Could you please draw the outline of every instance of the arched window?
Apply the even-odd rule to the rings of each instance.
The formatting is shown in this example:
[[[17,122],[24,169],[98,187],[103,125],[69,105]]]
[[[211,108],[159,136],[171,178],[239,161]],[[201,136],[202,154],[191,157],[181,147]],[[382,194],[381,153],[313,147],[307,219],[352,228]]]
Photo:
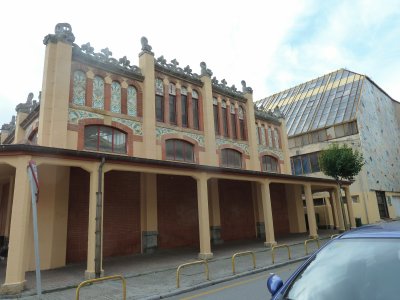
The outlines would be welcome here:
[[[164,88],[162,79],[158,78],[156,78],[155,83],[156,94],[155,99],[156,103],[155,107],[156,111],[156,120],[160,122],[163,122],[164,120],[164,104],[163,106],[164,98]]]
[[[127,111],[129,116],[133,116],[136,117],[137,115],[137,91],[135,87],[133,86],[128,86],[127,91]]]
[[[237,139],[236,121],[236,117],[234,104],[232,103],[231,102],[230,107],[231,123],[231,127],[232,137],[233,139]]]
[[[115,81],[113,81],[111,85],[111,112],[117,113],[121,113],[121,86],[119,82]]]
[[[240,136],[242,140],[246,140],[247,139],[246,135],[245,126],[245,114],[244,110],[240,105],[238,111],[239,122],[239,126]]]
[[[169,160],[188,162],[194,162],[194,148],[193,144],[190,143],[182,140],[176,139],[168,139],[170,140],[166,140],[166,159]]]
[[[221,166],[225,167],[236,168],[242,168],[242,154],[238,151],[231,149],[222,149],[221,152]]]
[[[182,126],[184,127],[188,127],[188,106],[187,93],[187,89],[186,87],[182,87],[181,90],[181,110]]]
[[[275,148],[278,149],[279,147],[279,133],[277,129],[275,127],[274,132],[274,136]]]
[[[219,120],[218,107],[218,103],[217,98],[214,97],[213,100],[213,106],[214,122],[215,134],[218,135],[219,135]]]
[[[104,82],[103,78],[99,76],[95,76],[93,80],[93,102],[92,104],[93,108],[102,109],[104,109]]]
[[[174,84],[170,82],[169,87],[169,121],[171,124],[175,124],[177,123],[176,116],[176,88]]]
[[[223,136],[228,136],[227,118],[227,105],[225,100],[223,100],[221,104],[222,110],[222,117],[221,115],[222,121],[222,131]]]
[[[127,153],[126,144],[126,133],[123,132],[115,128],[99,125],[87,125],[84,130],[84,145],[85,149],[98,151],[118,153]]]
[[[275,158],[271,156],[265,155],[266,156],[262,156],[262,171],[273,172],[278,172],[278,160]]]
[[[199,96],[197,92],[198,91],[193,90],[192,93],[192,103],[193,121],[193,128],[195,129],[199,129]]]
[[[73,93],[72,102],[77,105],[85,105],[86,93],[86,74],[82,71],[78,70],[74,72],[73,79]]]

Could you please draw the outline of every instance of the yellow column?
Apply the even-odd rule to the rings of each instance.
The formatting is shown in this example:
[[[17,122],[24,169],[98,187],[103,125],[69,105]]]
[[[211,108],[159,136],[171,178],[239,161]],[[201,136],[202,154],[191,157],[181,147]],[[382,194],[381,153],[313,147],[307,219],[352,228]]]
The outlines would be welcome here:
[[[25,282],[26,261],[28,257],[27,248],[28,250],[28,231],[33,229],[30,223],[31,203],[31,197],[29,180],[28,179],[27,168],[29,157],[20,157],[16,166],[15,183],[15,187],[13,194],[12,216],[15,216],[11,219],[8,257],[5,281],[1,288],[0,292],[4,294],[12,294],[21,292],[24,288]]]
[[[88,239],[87,262],[87,268],[85,272],[85,278],[90,279],[95,277],[95,262],[96,240],[96,206],[97,202],[98,182],[98,169],[100,164],[96,163],[94,167],[90,173],[90,180],[89,203],[89,209],[88,232]],[[102,265],[102,254],[101,257],[101,269],[103,272]],[[102,176],[102,181],[104,181],[104,176]],[[101,185],[104,186],[104,184]]]
[[[341,202],[339,196],[340,198],[340,193],[339,188],[335,188],[334,191],[334,201],[336,205],[336,213],[338,218],[339,230],[340,232],[344,232],[345,230],[343,216]]]
[[[288,206],[289,222],[290,232],[295,233],[306,232],[306,225],[305,221],[303,203],[302,198],[301,187],[300,185],[286,184],[285,186],[286,194],[286,198]]]
[[[199,257],[201,259],[208,259],[213,257],[213,253],[211,251],[210,235],[209,224],[210,224],[209,219],[208,196],[207,185],[207,177],[205,173],[201,173],[197,178],[196,176],[197,186],[198,212],[199,226],[200,250]]]
[[[17,107],[17,111],[16,124],[15,128],[14,139],[13,144],[17,144],[23,142],[25,138],[25,130],[20,126],[21,122],[25,120],[25,119],[28,114],[23,111],[23,109],[18,109],[18,105]]]
[[[266,240],[264,244],[266,246],[273,247],[271,246],[276,245],[276,243],[274,235],[274,229],[272,211],[271,201],[270,194],[269,181],[265,181],[261,183],[261,194],[263,211],[264,219],[265,230]]]
[[[280,135],[282,150],[284,154],[284,167],[282,171],[283,173],[288,174],[292,174],[290,158],[289,147],[288,142],[288,138],[285,118],[283,116],[278,120],[281,122],[280,131]]]
[[[250,160],[249,166],[246,168],[252,170],[260,171],[260,160],[258,156],[258,143],[256,133],[256,128],[255,117],[253,97],[251,93],[247,91],[245,94],[245,98],[247,99],[246,106],[246,125],[248,137]]]
[[[331,229],[334,228],[334,224],[332,212],[332,208],[329,200],[325,197],[324,198],[325,204],[324,208],[326,217],[326,224],[330,230]]]
[[[144,154],[146,158],[153,159],[157,159],[156,134],[155,102],[155,81],[154,58],[154,54],[149,50],[144,49],[139,55],[139,65],[143,74],[145,78],[143,85],[143,132]]]
[[[344,188],[346,200],[347,201],[348,215],[349,213],[350,224],[351,228],[356,228],[356,225],[354,215],[353,205],[351,196],[350,192],[350,188],[347,186],[344,187]]]
[[[332,211],[334,222],[334,228],[337,229],[339,228],[339,222],[337,212],[338,212],[336,203],[334,191],[330,191],[329,193],[330,197],[330,200],[332,204]]]
[[[220,209],[219,198],[218,179],[214,178],[208,181],[209,191],[208,189],[209,194],[210,214],[210,224],[211,240],[213,244],[222,244],[224,240],[221,240],[221,230]]]
[[[9,240],[10,229],[11,221],[12,203],[15,178],[12,176],[10,176],[9,183],[8,199],[6,200],[8,201],[7,208],[7,214],[5,228],[5,235]]]
[[[158,246],[157,241],[158,232],[157,209],[157,174],[149,173],[141,173],[141,217],[142,239],[142,253],[153,253]]]
[[[213,101],[212,92],[212,85],[210,76],[207,74],[205,74],[200,78],[203,83],[202,94],[203,116],[204,132],[205,154],[205,160],[203,164],[215,166],[218,166],[218,161],[216,153],[216,141],[214,125]]]
[[[315,215],[315,212],[312,194],[311,188],[311,184],[305,184],[304,187],[306,202],[307,213],[309,229],[309,236],[312,238],[318,238],[316,221]]]

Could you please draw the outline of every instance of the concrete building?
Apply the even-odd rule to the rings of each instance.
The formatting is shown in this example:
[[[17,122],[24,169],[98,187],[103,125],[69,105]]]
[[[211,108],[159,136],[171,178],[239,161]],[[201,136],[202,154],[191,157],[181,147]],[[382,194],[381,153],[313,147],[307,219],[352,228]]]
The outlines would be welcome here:
[[[181,68],[175,59],[168,63],[162,55],[156,59],[146,38],[142,38],[138,66],[133,65],[126,57],[115,59],[108,47],[97,53],[89,43],[77,46],[70,24],[57,24],[54,34],[47,35],[44,40],[46,48],[42,90],[39,101],[34,101],[31,94],[26,102],[18,105],[16,118],[2,127],[0,153],[0,233],[9,249],[2,293],[17,293],[24,288],[25,272],[34,268],[30,185],[27,173],[28,163],[33,160],[38,167],[39,185],[38,216],[41,269],[59,268],[74,262],[87,262],[85,278],[101,275],[107,268],[103,263],[103,257],[127,255],[137,253],[151,253],[159,249],[183,247],[198,247],[200,258],[211,258],[213,245],[232,240],[258,239],[266,245],[273,245],[280,236],[307,231],[302,199],[304,193],[310,237],[318,237],[312,193],[327,191],[336,195],[332,205],[337,218],[336,227],[344,231],[337,184],[333,180],[292,175],[285,123],[279,111],[268,113],[255,110],[252,97],[252,89],[242,80],[242,91],[228,86],[225,80],[218,81],[203,61],[200,65],[200,76],[188,66]],[[349,198],[349,183],[343,182]],[[263,138],[261,143],[256,139],[259,132]]]
[[[361,219],[363,224],[375,222],[383,218],[393,218],[400,217],[400,133],[399,129],[400,119],[400,104],[392,98],[373,81],[367,76],[344,69],[340,69],[268,97],[257,102],[257,107],[267,111],[279,108],[286,118],[289,148],[293,175],[323,176],[319,169],[318,162],[318,153],[332,143],[344,143],[359,151],[363,154],[366,163],[350,189],[355,217]],[[314,195],[315,201],[320,205],[317,209],[321,226],[329,225],[329,215],[324,209],[324,203],[329,202],[329,194]]]

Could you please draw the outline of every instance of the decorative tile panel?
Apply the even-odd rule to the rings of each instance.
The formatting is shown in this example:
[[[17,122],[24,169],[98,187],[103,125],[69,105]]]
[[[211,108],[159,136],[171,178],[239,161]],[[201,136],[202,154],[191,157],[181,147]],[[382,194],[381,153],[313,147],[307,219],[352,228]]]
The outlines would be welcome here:
[[[72,100],[74,104],[83,106],[84,104],[85,106],[86,90],[86,74],[82,71],[78,70],[74,72],[73,81],[73,96]]]
[[[216,144],[218,148],[222,145],[232,145],[237,147],[241,149],[242,149],[243,153],[249,155],[249,148],[248,144],[242,143],[235,141],[234,141],[227,139],[220,138],[216,138]]]
[[[357,122],[360,138],[362,152],[366,163],[363,168],[367,171],[368,189],[372,190],[391,191],[400,191],[400,135],[399,126],[396,119],[395,103],[387,96],[383,93],[373,84],[368,79],[364,79],[363,88],[357,114]]]
[[[117,113],[121,113],[121,86],[118,82],[114,81],[113,81],[111,85],[111,112]]]
[[[132,86],[128,86],[127,93],[127,109],[128,115],[136,117],[137,115],[137,92],[136,88]]]
[[[258,145],[258,152],[260,153],[264,152],[268,152],[272,153],[277,156],[278,156],[280,160],[284,160],[284,158],[283,151],[281,151],[278,149],[266,147],[265,145]]]
[[[204,147],[205,143],[204,142],[204,136],[202,135],[197,134],[188,132],[174,130],[174,129],[162,127],[156,127],[156,135],[159,140],[163,135],[168,134],[172,134],[170,133],[177,134],[181,134],[197,141],[197,142],[200,147]]]
[[[93,108],[100,109],[104,109],[104,82],[103,78],[99,76],[95,76],[93,82]]]
[[[142,124],[139,122],[131,120],[119,118],[112,118],[112,121],[122,124],[126,126],[127,126],[133,130],[133,134],[140,136],[143,136]]]
[[[94,113],[88,111],[69,108],[69,123],[74,124],[78,124],[79,120],[84,119],[88,119],[92,118],[103,119],[104,117],[104,116],[100,114]]]
[[[265,128],[263,127],[259,128],[261,129],[261,144],[263,145],[267,145],[266,142]]]
[[[164,93],[164,89],[163,82],[160,78],[156,78],[155,82],[156,94],[159,95],[163,95]]]

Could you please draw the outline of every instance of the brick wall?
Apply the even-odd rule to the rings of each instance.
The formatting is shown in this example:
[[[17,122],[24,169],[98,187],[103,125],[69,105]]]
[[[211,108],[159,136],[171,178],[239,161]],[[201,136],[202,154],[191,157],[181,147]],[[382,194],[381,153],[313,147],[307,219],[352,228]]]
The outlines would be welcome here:
[[[89,186],[90,174],[82,169],[72,167],[70,170],[69,203],[68,212],[67,248],[66,262],[70,263],[86,261],[87,257],[88,222],[89,204]]]
[[[251,183],[243,181],[219,180],[220,213],[221,215],[221,238],[226,241],[230,240],[251,239],[256,237],[253,205],[251,187]]]
[[[122,255],[126,255],[140,252],[141,242],[140,213],[140,173],[115,171],[106,172],[104,179],[104,195],[103,244],[103,253],[104,257]]]
[[[275,238],[291,233],[290,232],[288,214],[288,210],[286,198],[285,188],[283,184],[270,184],[270,190],[272,210]]]
[[[170,248],[188,246],[199,246],[198,212],[197,201],[197,183],[193,178],[180,176],[157,175],[158,212],[159,248]]]
[[[5,232],[8,206],[12,203],[8,203],[9,191],[9,183],[6,184],[2,185],[2,190],[0,194],[1,195],[0,204],[0,236],[4,236],[9,234]]]

